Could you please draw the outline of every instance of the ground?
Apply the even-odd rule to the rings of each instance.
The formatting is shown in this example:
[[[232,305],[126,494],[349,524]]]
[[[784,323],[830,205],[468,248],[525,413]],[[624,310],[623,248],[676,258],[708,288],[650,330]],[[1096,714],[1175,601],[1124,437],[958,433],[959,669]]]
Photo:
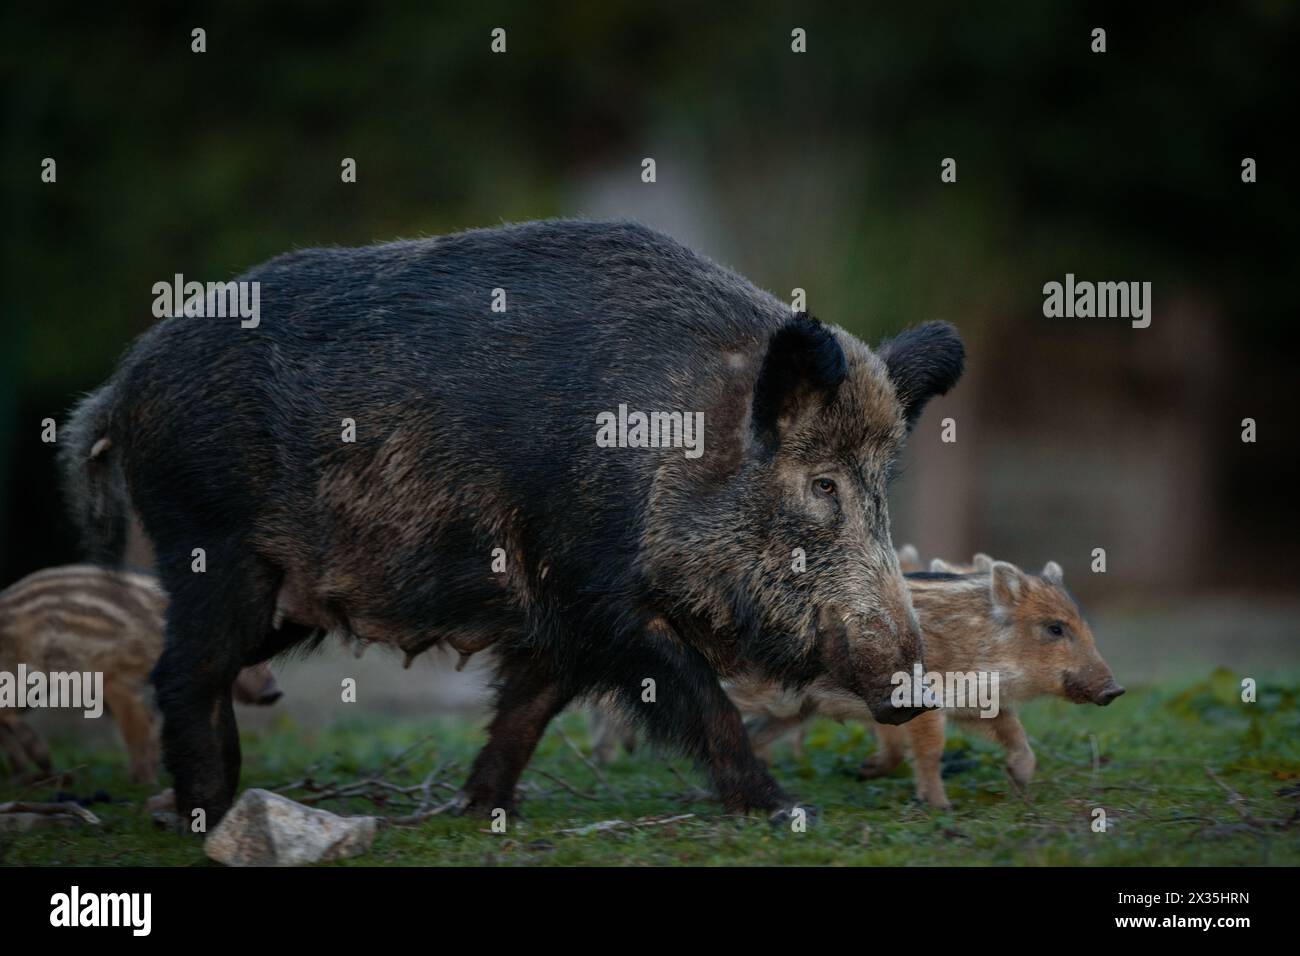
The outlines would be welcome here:
[[[813,722],[800,758],[784,743],[773,750],[774,772],[787,789],[816,808],[817,816],[804,833],[755,817],[728,817],[698,789],[704,778],[682,759],[638,750],[598,772],[587,762],[588,742],[583,715],[568,712],[550,729],[522,782],[521,817],[496,834],[486,819],[439,815],[413,827],[384,828],[369,854],[344,865],[927,865],[1300,865],[1300,681],[1291,673],[1260,685],[1257,703],[1241,703],[1238,677],[1220,669],[1201,679],[1137,687],[1106,710],[1043,700],[1021,712],[1040,763],[1027,800],[1014,793],[995,745],[953,730],[945,754],[945,781],[955,809],[939,813],[915,803],[907,766],[884,779],[860,783],[853,774],[873,742],[863,726]],[[482,720],[446,717],[425,721],[369,715],[317,729],[282,713],[257,730],[245,730],[243,783],[315,799],[309,789],[284,789],[310,776],[316,787],[362,780],[382,767],[387,784],[413,788],[428,779],[433,800],[461,781],[482,738]],[[77,769],[69,789],[80,797],[101,790],[113,801],[89,804],[103,826],[0,836],[0,863],[11,865],[209,865],[198,841],[158,829],[141,807],[155,789],[128,783],[120,750],[110,744],[93,746],[65,733],[52,740],[57,765]],[[408,813],[396,790],[390,804],[379,808],[366,799],[324,800],[318,805],[341,812]],[[31,789],[0,780],[0,800],[52,798],[50,786]],[[1105,809],[1107,830],[1093,830],[1096,807]]]

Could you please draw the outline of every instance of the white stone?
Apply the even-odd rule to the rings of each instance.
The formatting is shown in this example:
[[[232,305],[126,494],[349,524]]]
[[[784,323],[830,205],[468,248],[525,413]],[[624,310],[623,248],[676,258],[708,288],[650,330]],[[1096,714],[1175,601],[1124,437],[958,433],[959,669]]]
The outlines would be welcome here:
[[[270,791],[255,788],[245,791],[219,824],[205,839],[204,850],[210,859],[232,866],[290,866],[332,861],[360,855],[369,849],[377,833],[378,819],[370,816],[345,817],[323,810],[306,806]]]

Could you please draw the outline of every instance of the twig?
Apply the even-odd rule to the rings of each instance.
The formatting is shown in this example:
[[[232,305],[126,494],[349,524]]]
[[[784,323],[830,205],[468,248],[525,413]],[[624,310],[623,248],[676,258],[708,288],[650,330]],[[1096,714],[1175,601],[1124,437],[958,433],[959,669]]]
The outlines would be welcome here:
[[[713,796],[709,791],[687,780],[671,761],[665,761],[665,765],[669,770],[677,779],[685,789],[683,797],[688,797],[692,800],[699,799],[708,799]]]
[[[563,741],[593,773],[604,788],[615,797],[621,799],[621,795],[617,789],[612,786],[598,766],[580,750],[574,742],[558,726],[554,729]]]
[[[577,789],[562,779],[555,775],[539,768],[533,767],[530,771],[548,779],[557,784],[570,793],[580,798],[595,801],[600,799],[596,795],[585,793]]]
[[[379,822],[380,827],[407,826],[414,825],[452,809],[458,808],[462,803],[458,798],[454,798],[436,807],[422,810],[400,817],[380,817]]]
[[[695,817],[695,813],[687,813],[664,818],[640,818],[635,821],[629,822],[617,819],[604,821],[576,828],[562,829],[554,832],[564,834],[585,835],[595,832],[601,832],[619,829],[648,827],[666,825]]]
[[[1204,768],[1208,776],[1221,788],[1228,794],[1228,803],[1243,820],[1249,822],[1254,822],[1246,810],[1244,805],[1245,801],[1244,797],[1221,780],[1208,764]]]
[[[87,765],[82,764],[63,770],[51,771],[46,775],[21,782],[21,789],[25,791],[36,790],[55,783],[63,783],[67,781],[71,781],[75,774],[85,769]]]

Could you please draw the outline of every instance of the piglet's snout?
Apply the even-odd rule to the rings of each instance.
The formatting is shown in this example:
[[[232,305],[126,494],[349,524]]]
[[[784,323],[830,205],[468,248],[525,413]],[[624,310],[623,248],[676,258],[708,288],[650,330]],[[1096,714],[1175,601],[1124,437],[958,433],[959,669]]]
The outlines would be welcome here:
[[[1112,679],[1104,686],[1098,690],[1094,696],[1094,703],[1100,706],[1106,706],[1125,693],[1125,688]]]

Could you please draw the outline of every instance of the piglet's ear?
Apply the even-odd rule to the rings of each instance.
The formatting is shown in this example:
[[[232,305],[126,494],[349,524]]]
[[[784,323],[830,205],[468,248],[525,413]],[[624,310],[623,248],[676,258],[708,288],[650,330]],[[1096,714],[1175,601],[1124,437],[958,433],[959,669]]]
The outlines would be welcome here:
[[[1063,569],[1059,564],[1053,561],[1049,561],[1044,567],[1040,576],[1045,580],[1051,583],[1059,585],[1063,584]]]
[[[752,422],[755,435],[769,447],[775,447],[779,442],[783,431],[804,409],[832,401],[847,373],[847,360],[833,332],[816,319],[801,313],[788,321],[771,336],[755,388],[752,401]]]
[[[972,566],[977,572],[982,573],[989,572],[995,561],[987,554],[981,552],[974,555],[971,562]]]
[[[919,570],[922,566],[918,549],[913,545],[909,543],[901,546],[896,552],[896,556],[901,568],[905,573]]]
[[[905,331],[896,337],[882,344],[877,351],[884,361],[903,409],[908,431],[912,429],[929,400],[935,396],[945,394],[960,379],[964,366],[964,346],[956,330],[945,322],[929,322]]]
[[[1000,610],[1012,610],[1019,600],[1023,589],[1023,576],[1021,571],[1010,563],[999,561],[994,562],[990,570],[990,585],[993,604]]]

